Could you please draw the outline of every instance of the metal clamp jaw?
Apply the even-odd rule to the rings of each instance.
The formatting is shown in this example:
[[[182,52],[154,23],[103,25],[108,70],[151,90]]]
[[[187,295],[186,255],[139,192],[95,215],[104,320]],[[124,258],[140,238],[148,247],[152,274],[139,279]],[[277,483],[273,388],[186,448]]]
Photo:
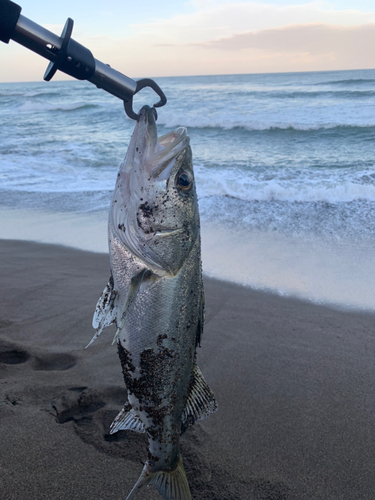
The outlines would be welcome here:
[[[9,0],[0,0],[0,40],[7,44],[11,39],[37,53],[50,61],[44,76],[44,80],[50,81],[58,69],[59,70],[79,80],[87,80],[106,91],[119,98],[124,102],[125,112],[132,119],[138,120],[139,116],[133,110],[133,96],[143,88],[150,87],[157,93],[160,99],[153,107],[161,107],[168,101],[159,86],[152,79],[144,79],[135,81],[96,59],[94,57],[91,51],[71,38],[74,23],[72,19],[68,18],[60,37],[49,31],[20,14],[22,8]]]
[[[157,118],[157,113],[155,108],[160,107],[166,105],[167,99],[165,95],[158,85],[151,79],[141,79],[136,82],[137,86],[134,95],[139,92],[142,88],[148,87],[152,88],[157,94],[161,99],[156,103],[153,106],[155,114],[155,121]],[[133,119],[138,121],[140,117],[140,114],[136,114],[133,110],[133,95],[126,103],[124,100],[124,107],[125,111],[129,118]]]

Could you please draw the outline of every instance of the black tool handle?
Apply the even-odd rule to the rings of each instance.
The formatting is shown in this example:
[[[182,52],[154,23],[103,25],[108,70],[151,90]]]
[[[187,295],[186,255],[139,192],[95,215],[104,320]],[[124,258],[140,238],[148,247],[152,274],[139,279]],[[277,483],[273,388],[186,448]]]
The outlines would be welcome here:
[[[22,8],[9,0],[0,0],[0,40],[6,43],[11,39],[51,61],[44,76],[45,80],[50,80],[57,70],[61,71],[77,79],[89,81],[126,102],[135,94],[137,85],[135,81],[94,58],[91,52],[86,48],[71,38],[73,23],[72,19],[67,20],[61,37],[58,36],[20,14]]]
[[[71,38],[74,21],[69,17],[60,37],[21,15],[21,7],[10,0],[0,0],[0,41],[7,43],[13,40],[38,54],[50,61],[44,76],[45,80],[49,81],[54,75],[57,69],[79,80],[87,80],[129,104],[124,108],[130,118],[137,119],[138,115],[133,112],[132,105],[133,95],[146,86],[152,88],[161,99],[154,107],[163,106],[167,101],[165,96],[161,89],[153,80],[147,79],[137,82],[96,59],[88,49]]]
[[[11,39],[20,16],[21,10],[20,6],[8,0],[0,0],[0,40],[7,44]]]

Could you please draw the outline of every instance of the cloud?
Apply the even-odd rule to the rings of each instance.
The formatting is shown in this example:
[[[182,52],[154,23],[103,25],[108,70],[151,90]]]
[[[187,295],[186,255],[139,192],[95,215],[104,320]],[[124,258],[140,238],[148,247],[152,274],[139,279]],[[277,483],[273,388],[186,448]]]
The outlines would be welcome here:
[[[192,13],[173,16],[168,19],[159,19],[149,23],[133,25],[134,33],[147,37],[157,38],[157,43],[188,43],[208,41],[220,37],[226,37],[246,32],[279,28],[292,25],[299,25],[312,23],[345,26],[355,26],[368,23],[375,23],[375,11],[369,12],[362,12],[354,9],[338,10],[325,8],[321,2],[312,2],[301,5],[291,5],[283,6],[253,2],[214,2],[210,0],[193,0],[195,9]]]
[[[371,47],[375,46],[375,23],[351,27],[333,26],[321,24],[298,25],[233,35],[233,36],[210,41],[202,44],[196,44],[197,46],[219,50],[232,51],[251,49],[255,49],[267,52],[308,53],[312,55],[318,55],[332,53],[343,56],[356,55],[361,56],[362,54],[369,55]]]
[[[214,37],[211,33],[211,38],[202,42],[192,41],[193,36],[186,42],[180,39],[166,37],[163,32],[157,36],[144,36],[140,34],[124,39],[102,41],[96,44],[93,38],[86,44],[93,50],[96,57],[122,72],[132,77],[180,75],[244,73],[290,71],[303,71],[375,68],[375,52],[370,50],[375,44],[375,23],[356,26],[339,26],[324,24],[299,24],[291,26],[238,33],[227,36]]]
[[[220,0],[190,0],[188,9],[177,15],[172,15],[168,18],[130,26],[125,25],[121,35],[115,37],[113,32],[97,31],[94,36],[89,32],[74,32],[73,37],[91,50],[96,58],[131,77],[207,74],[217,74],[292,71],[303,71],[370,68],[375,67],[375,51],[371,50],[375,41],[375,10],[367,13],[353,9],[340,10],[327,7],[328,3],[323,1],[284,6],[252,2]],[[41,80],[47,61],[14,44],[0,51],[0,64],[3,69],[0,79],[9,81],[21,79],[22,72],[26,80]],[[62,27],[55,26],[53,31],[59,34]],[[60,73],[56,78],[67,78]]]

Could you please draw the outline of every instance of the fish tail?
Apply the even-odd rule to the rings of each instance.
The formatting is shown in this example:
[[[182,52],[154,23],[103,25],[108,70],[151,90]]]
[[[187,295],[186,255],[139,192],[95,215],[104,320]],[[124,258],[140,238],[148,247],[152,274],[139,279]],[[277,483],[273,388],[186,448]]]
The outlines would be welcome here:
[[[139,479],[128,496],[126,500],[130,500],[134,498],[138,491],[144,486],[153,484],[157,489],[164,500],[191,500],[191,495],[189,486],[180,454],[178,457],[178,462],[176,468],[171,471],[164,471],[150,472],[148,463],[146,463]]]

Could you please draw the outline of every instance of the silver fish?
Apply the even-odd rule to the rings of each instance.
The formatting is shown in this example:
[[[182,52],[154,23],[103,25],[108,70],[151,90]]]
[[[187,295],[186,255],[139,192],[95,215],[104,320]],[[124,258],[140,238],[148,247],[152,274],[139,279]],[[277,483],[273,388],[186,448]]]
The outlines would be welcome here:
[[[121,430],[131,430],[148,433],[149,455],[141,475],[126,500],[131,500],[142,486],[153,484],[165,500],[191,500],[191,494],[179,451],[179,437],[186,427],[205,418],[218,409],[213,393],[205,381],[196,363],[196,349],[201,340],[204,321],[204,296],[201,265],[199,216],[192,161],[192,154],[186,129],[181,127],[158,138],[153,109],[146,106],[142,109],[131,140],[126,157],[119,171],[109,215],[109,241],[111,276],[108,284],[98,302],[92,324],[97,330],[91,344],[104,328],[113,323],[117,326],[115,337],[129,399],[111,425],[111,434]]]

